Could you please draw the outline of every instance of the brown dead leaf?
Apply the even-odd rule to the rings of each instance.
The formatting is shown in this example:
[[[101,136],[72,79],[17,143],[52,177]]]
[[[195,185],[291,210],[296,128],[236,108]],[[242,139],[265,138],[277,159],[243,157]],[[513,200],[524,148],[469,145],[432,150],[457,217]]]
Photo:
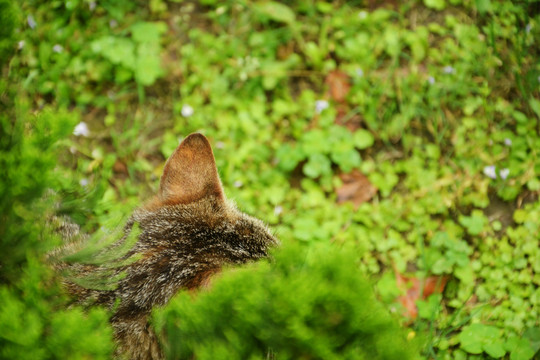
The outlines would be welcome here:
[[[424,299],[435,293],[442,293],[445,287],[448,280],[448,276],[430,276],[424,280],[423,289],[423,299]]]
[[[330,95],[333,100],[339,103],[344,102],[349,91],[350,91],[350,87],[349,78],[347,74],[343,72],[338,70],[334,70],[329,73],[326,78],[325,81],[329,88]]]
[[[122,161],[117,159],[114,164],[113,167],[113,169],[114,173],[127,175],[128,173],[128,169],[126,164]]]
[[[419,299],[420,293],[420,282],[415,278],[406,277],[395,270],[396,281],[398,289],[405,293],[405,295],[399,296],[397,300],[403,306],[405,311],[404,314],[405,317],[411,319],[416,319],[418,312],[415,301]]]
[[[294,52],[294,42],[291,41],[278,47],[277,52],[277,58],[280,60],[284,60],[288,59],[290,55]]]
[[[437,293],[441,293],[444,289],[448,280],[448,276],[431,276],[422,280],[415,277],[409,277],[399,273],[394,266],[394,271],[396,278],[396,286],[405,294],[398,297],[397,301],[405,308],[404,316],[412,320],[416,319],[418,312],[416,304],[416,300],[424,300],[432,294]]]
[[[344,173],[340,174],[340,178],[344,184],[340,188],[336,190],[338,204],[350,201],[357,207],[364,202],[366,202],[373,198],[377,191],[377,188],[372,185],[367,177],[356,169],[347,174]]]

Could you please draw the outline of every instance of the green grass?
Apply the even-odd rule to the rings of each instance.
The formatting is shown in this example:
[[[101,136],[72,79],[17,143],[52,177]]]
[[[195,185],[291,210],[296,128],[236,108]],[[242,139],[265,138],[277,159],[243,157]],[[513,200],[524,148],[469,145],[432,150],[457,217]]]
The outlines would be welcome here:
[[[0,89],[28,105],[27,113],[48,111],[71,114],[88,125],[89,136],[71,136],[63,140],[65,151],[56,169],[63,187],[77,194],[89,193],[84,215],[78,215],[92,232],[113,215],[126,214],[156,191],[164,161],[185,135],[198,130],[210,138],[226,192],[241,208],[271,224],[283,243],[298,243],[308,248],[324,242],[354,250],[360,267],[371,276],[381,300],[410,328],[409,333],[425,337],[424,356],[437,359],[494,358],[531,359],[540,347],[540,201],[540,143],[540,22],[538,1],[500,2],[487,0],[361,1],[348,2],[298,1],[291,5],[269,1],[111,1],[27,1],[21,2],[19,24],[11,42],[15,54],[6,68]],[[396,273],[421,281],[433,276],[448,277],[443,292],[418,301],[418,317],[413,320],[401,316]],[[343,174],[358,169],[378,191],[373,197],[358,205],[337,202]]]

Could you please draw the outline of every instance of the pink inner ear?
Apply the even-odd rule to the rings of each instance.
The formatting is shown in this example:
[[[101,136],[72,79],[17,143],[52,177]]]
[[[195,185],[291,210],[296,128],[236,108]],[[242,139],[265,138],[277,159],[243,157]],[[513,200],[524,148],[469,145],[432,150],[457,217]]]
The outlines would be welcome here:
[[[166,163],[160,183],[159,198],[164,204],[186,204],[209,196],[213,196],[224,200],[224,192],[218,175],[213,153],[210,145],[208,141],[202,134],[195,133],[186,137],[170,157]]]

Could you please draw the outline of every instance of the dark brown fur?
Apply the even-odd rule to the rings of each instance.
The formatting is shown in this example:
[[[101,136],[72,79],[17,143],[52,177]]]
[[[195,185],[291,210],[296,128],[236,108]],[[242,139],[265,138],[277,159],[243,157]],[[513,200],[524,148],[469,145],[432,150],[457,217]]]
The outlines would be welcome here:
[[[161,180],[158,195],[143,207],[135,211],[126,225],[124,240],[136,222],[139,226],[140,234],[137,241],[126,257],[136,254],[140,256],[139,260],[118,270],[127,273],[114,290],[93,290],[80,287],[72,283],[67,283],[67,289],[82,302],[92,299],[115,310],[111,320],[118,343],[118,354],[122,354],[131,359],[162,359],[163,355],[156,337],[148,323],[148,317],[153,307],[164,305],[181,289],[195,289],[206,284],[212,275],[219,271],[226,264],[239,264],[265,257],[270,246],[275,245],[277,241],[262,222],[237,210],[235,206],[226,200],[218,175],[211,146],[202,134],[192,134],[183,141],[167,161]],[[89,272],[88,268],[80,265],[79,272]]]

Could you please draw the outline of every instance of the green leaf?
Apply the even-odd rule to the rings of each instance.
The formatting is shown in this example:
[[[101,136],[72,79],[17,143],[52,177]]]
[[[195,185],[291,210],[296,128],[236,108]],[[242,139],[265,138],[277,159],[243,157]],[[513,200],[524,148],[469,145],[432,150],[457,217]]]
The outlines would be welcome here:
[[[354,134],[353,136],[355,148],[356,147],[359,149],[364,149],[368,148],[372,146],[374,142],[374,138],[372,134],[367,130],[363,129],[358,129]]]
[[[502,357],[506,354],[506,350],[504,348],[502,343],[498,342],[495,343],[488,344],[484,344],[483,348],[485,352],[489,355],[494,358],[498,358]]]
[[[483,15],[484,14],[487,12],[491,12],[492,11],[492,7],[491,0],[476,0],[476,7],[479,13]]]
[[[325,155],[319,154],[311,154],[308,161],[304,166],[303,169],[304,174],[312,178],[316,178],[322,175],[331,173],[331,164],[329,159]]]
[[[98,39],[91,43],[91,50],[101,55],[114,64],[118,65],[122,65],[129,69],[133,70],[135,67],[135,48],[134,44],[130,39],[120,38],[112,36],[107,36]]]
[[[311,155],[317,153],[329,153],[332,149],[331,143],[328,141],[327,134],[320,129],[315,129],[305,133],[300,140],[302,145],[302,149],[303,153],[307,155]]]
[[[528,217],[528,213],[526,210],[522,209],[516,209],[514,212],[513,217],[514,221],[519,224],[520,224],[524,223],[527,219]]]
[[[540,190],[540,180],[536,178],[532,178],[527,182],[527,186],[529,190],[533,191],[537,191]]]
[[[135,42],[142,43],[146,42],[149,43],[159,44],[162,35],[167,29],[166,25],[161,22],[154,22],[156,23],[148,22],[138,22],[131,26],[132,37]]]
[[[340,168],[345,172],[350,172],[353,168],[357,168],[361,163],[361,158],[359,154],[356,150],[353,149],[348,151],[332,152],[331,157],[334,162],[339,165]]]
[[[284,23],[291,24],[295,21],[295,14],[288,6],[278,2],[270,1],[266,1],[256,4],[256,11],[270,18],[275,21]]]
[[[474,282],[475,277],[473,269],[472,270],[470,266],[465,266],[467,267],[462,267],[454,269],[454,275],[464,283],[467,284],[473,284]]]
[[[540,119],[540,101],[532,97],[529,100],[529,104],[531,108],[538,118]]]
[[[446,3],[445,0],[424,0],[424,3],[427,7],[438,10],[442,10],[446,7]]]
[[[305,159],[305,155],[298,147],[294,147],[287,143],[285,143],[278,148],[276,152],[276,156],[279,161],[277,166],[281,169],[286,172],[291,171],[297,166],[299,162]]]
[[[505,345],[506,349],[510,351],[510,360],[528,360],[532,359],[535,354],[535,352],[529,340],[525,338],[520,338],[513,336],[508,339]]]
[[[474,210],[471,216],[460,216],[459,221],[467,230],[469,234],[474,235],[479,235],[482,231],[487,221],[484,215],[480,211]]]
[[[458,336],[462,349],[472,354],[479,354],[485,351],[489,353],[498,354],[503,353],[499,357],[504,355],[504,349],[492,345],[502,342],[500,329],[496,327],[482,324],[473,324],[463,328],[461,333]]]
[[[530,342],[532,348],[535,353],[539,350],[540,350],[540,327],[533,327],[535,328],[530,328],[525,331],[523,335],[523,338],[527,338]]]
[[[313,218],[302,218],[295,221],[294,226],[294,237],[300,240],[307,241],[313,240],[315,234],[313,233],[317,231],[318,225]]]
[[[463,328],[461,333],[457,336],[461,344],[461,348],[468,352],[472,354],[480,354],[483,352],[482,339],[480,332],[479,326],[484,326],[480,324],[474,324]]]
[[[157,44],[149,43],[139,44],[137,53],[138,57],[136,62],[135,75],[136,78],[139,83],[146,86],[151,85],[164,73],[161,66],[161,60],[159,54],[159,47]]]

